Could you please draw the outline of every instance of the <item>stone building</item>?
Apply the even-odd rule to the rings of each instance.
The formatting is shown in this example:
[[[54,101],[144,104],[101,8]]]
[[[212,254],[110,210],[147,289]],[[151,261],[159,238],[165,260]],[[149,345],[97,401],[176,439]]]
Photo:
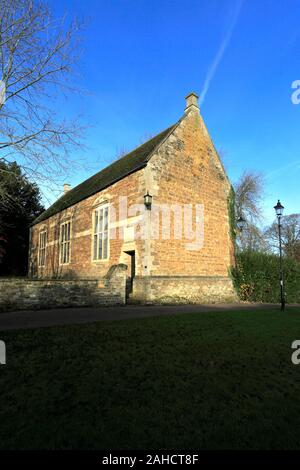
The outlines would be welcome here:
[[[127,281],[128,297],[134,302],[212,302],[233,300],[235,296],[229,272],[234,259],[230,210],[231,186],[199,111],[198,96],[191,92],[186,98],[185,112],[178,122],[71,190],[66,185],[64,195],[36,219],[32,227],[29,258],[29,273],[32,278],[53,278],[104,279],[111,267],[117,265],[127,265]]]

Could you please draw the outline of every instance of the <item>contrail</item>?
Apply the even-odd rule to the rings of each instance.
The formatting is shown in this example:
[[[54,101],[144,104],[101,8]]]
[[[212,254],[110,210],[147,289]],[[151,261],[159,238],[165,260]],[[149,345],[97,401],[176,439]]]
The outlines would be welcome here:
[[[230,41],[232,34],[234,28],[239,16],[244,0],[240,0],[236,5],[236,8],[232,18],[225,36],[213,61],[208,71],[200,97],[200,105],[203,104],[211,82],[215,74],[219,64]]]
[[[296,171],[300,169],[300,160],[296,160],[286,165],[280,167],[267,173],[266,176],[266,178],[273,179],[275,176],[275,178],[284,171],[292,168]]]

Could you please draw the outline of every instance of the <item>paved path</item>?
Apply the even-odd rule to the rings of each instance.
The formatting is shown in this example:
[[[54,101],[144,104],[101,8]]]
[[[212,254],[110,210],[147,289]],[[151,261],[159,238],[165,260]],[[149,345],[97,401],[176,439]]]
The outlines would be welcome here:
[[[273,309],[279,309],[279,306],[274,304],[229,304],[207,305],[200,305],[152,306],[129,305],[124,306],[89,308],[72,308],[32,311],[23,311],[4,313],[0,313],[0,331],[13,329],[32,328],[44,327],[57,325],[76,324],[91,323],[89,322],[119,320],[135,318],[142,318],[154,316],[158,316],[171,315],[181,313],[198,313],[214,311],[224,312],[235,310],[247,310],[255,308],[262,309],[268,308]],[[299,311],[300,314],[300,305],[298,305]]]

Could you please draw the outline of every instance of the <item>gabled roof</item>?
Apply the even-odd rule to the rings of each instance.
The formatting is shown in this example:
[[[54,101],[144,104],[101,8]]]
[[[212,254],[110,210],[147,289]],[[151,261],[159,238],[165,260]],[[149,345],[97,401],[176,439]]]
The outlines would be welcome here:
[[[34,221],[32,226],[83,200],[104,189],[116,182],[122,179],[128,175],[146,166],[148,161],[153,153],[173,131],[177,125],[175,124],[149,140],[126,155],[75,187],[62,196],[51,206],[38,217]]]

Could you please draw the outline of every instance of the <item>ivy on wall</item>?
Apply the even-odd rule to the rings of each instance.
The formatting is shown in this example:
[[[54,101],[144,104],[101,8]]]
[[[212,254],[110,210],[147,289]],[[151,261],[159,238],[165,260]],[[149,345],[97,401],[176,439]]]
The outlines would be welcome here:
[[[229,223],[229,232],[232,243],[233,251],[234,258],[236,259],[236,225],[235,204],[235,192],[231,184],[227,200],[228,211]],[[232,277],[232,271],[233,267],[231,267],[228,271],[229,276]]]
[[[235,206],[235,193],[233,188],[231,185],[227,200],[228,206],[229,224],[230,232],[230,236],[234,246],[235,248],[236,238],[236,227]]]

